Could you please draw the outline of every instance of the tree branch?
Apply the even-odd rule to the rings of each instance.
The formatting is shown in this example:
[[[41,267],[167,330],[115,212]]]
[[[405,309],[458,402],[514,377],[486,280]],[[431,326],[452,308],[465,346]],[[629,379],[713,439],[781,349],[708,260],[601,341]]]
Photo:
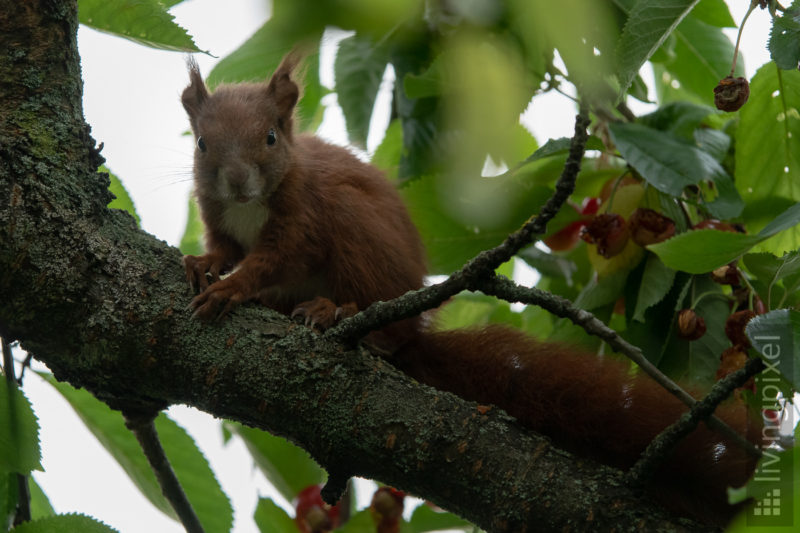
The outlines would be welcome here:
[[[76,43],[77,17],[75,2],[12,2],[0,15],[0,49],[15,51],[0,58],[0,89],[5,98],[0,120],[0,335],[15,340],[49,366],[57,378],[87,389],[114,407],[153,406],[181,403],[284,436],[305,448],[324,468],[378,479],[433,501],[492,531],[587,529],[705,530],[692,522],[679,521],[628,491],[618,471],[570,456],[495,408],[484,415],[475,404],[414,382],[382,360],[362,351],[346,350],[275,313],[253,305],[241,307],[225,322],[207,327],[192,319],[186,308],[191,296],[183,277],[180,252],[138,229],[129,214],[105,208],[111,197],[106,176],[95,172],[101,159],[82,119],[80,74]]]
[[[407,293],[388,302],[375,302],[366,309],[340,323],[326,333],[327,337],[340,342],[352,342],[393,322],[418,315],[423,312],[437,307],[451,297],[493,273],[503,263],[509,260],[523,247],[531,243],[536,236],[544,234],[548,222],[555,216],[574,190],[576,179],[579,172],[588,139],[588,127],[590,123],[587,110],[583,107],[575,119],[574,134],[571,140],[569,154],[552,196],[541,209],[539,214],[532,217],[518,230],[507,237],[504,242],[492,249],[483,251],[464,265],[459,271],[453,273],[443,282]]]
[[[154,423],[157,412],[146,414],[132,414],[123,410],[126,426],[134,435],[139,443],[146,458],[157,478],[163,494],[178,516],[187,533],[204,533],[204,529],[197,515],[187,497],[165,453],[158,436]]]
[[[743,386],[752,377],[764,370],[764,362],[758,358],[748,359],[744,367],[726,376],[715,384],[704,399],[695,403],[688,412],[683,414],[676,422],[662,431],[648,446],[637,463],[626,473],[631,484],[635,486],[641,486],[652,476],[678,443],[692,432],[700,422],[707,419],[725,399],[729,398],[735,389]]]
[[[479,290],[510,302],[517,302],[536,305],[559,317],[568,319],[575,324],[581,327],[590,334],[598,337],[610,345],[613,350],[624,355],[634,362],[650,377],[690,408],[694,408],[698,403],[693,397],[651,363],[644,355],[641,349],[629,343],[590,312],[576,307],[569,300],[534,287],[523,287],[505,278],[494,276],[493,278],[482,281],[472,289]],[[710,415],[705,421],[709,427],[719,432],[755,457],[761,457],[761,451],[715,415]]]

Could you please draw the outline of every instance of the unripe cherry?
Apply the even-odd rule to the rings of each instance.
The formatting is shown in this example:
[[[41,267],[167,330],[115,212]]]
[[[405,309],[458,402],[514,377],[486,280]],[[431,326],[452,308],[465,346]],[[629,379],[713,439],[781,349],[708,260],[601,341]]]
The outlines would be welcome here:
[[[637,244],[643,247],[663,241],[672,237],[675,233],[675,224],[673,220],[649,208],[637,208],[629,218],[628,222],[631,239]]]
[[[678,330],[679,336],[687,340],[696,340],[702,337],[706,331],[706,325],[704,319],[700,316],[692,309],[684,309],[679,312],[678,319]]]

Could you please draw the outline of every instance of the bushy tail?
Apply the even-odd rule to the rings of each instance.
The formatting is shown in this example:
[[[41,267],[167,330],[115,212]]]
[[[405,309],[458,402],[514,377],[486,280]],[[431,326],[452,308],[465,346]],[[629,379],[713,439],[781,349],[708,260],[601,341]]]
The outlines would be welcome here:
[[[629,363],[610,357],[599,357],[564,345],[540,342],[518,331],[498,325],[481,329],[423,333],[399,352],[395,364],[418,381],[480,403],[497,405],[531,428],[550,437],[558,446],[622,469],[630,467],[653,438],[687,411],[686,406],[643,373],[633,371]],[[657,474],[652,484],[652,494],[673,511],[718,524],[727,522],[736,510],[727,504],[726,486],[741,487],[752,474],[756,462],[741,449],[702,425],[681,443]],[[754,443],[761,439],[761,420],[748,416],[748,410],[742,402],[731,400],[720,406],[715,414]]]

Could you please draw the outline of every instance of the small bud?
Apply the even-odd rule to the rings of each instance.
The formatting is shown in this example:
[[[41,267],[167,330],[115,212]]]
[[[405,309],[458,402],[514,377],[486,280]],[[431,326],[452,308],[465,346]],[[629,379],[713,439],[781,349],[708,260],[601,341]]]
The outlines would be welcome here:
[[[746,309],[732,314],[726,319],[725,328],[726,335],[730,340],[732,344],[744,347],[745,349],[751,346],[750,342],[745,333],[745,328],[747,324],[756,314],[753,310]]]
[[[303,518],[308,526],[310,533],[317,533],[332,531],[332,524],[327,512],[327,511],[320,507],[314,506],[309,509]]]
[[[736,111],[742,107],[748,99],[750,91],[747,79],[740,77],[735,78],[728,76],[722,79],[714,89],[714,102],[717,109],[725,111]]]
[[[754,298],[754,310],[758,315],[767,313],[768,309],[767,309],[766,305],[760,297],[756,295]]]
[[[704,319],[698,315],[693,309],[684,309],[679,312],[678,319],[678,330],[680,337],[691,341],[696,340],[703,336],[706,331],[706,325]]]
[[[740,281],[739,272],[738,268],[732,264],[724,265],[716,269],[711,272],[711,277],[714,282],[724,285],[739,285]]]
[[[298,495],[295,505],[295,522],[298,528],[301,533],[326,533],[338,527],[339,523],[339,505],[331,506],[323,502],[321,495],[321,485],[312,485],[302,490]]]
[[[379,488],[374,494],[369,509],[375,523],[377,533],[397,533],[399,530],[399,522],[403,512],[405,493],[396,489],[385,486]]]
[[[673,220],[651,209],[645,208],[637,208],[632,214],[628,221],[630,235],[634,242],[642,247],[664,241],[675,234],[675,225]]]
[[[595,216],[592,220],[588,222],[581,232],[581,238],[589,244],[596,244],[598,253],[607,259],[619,254],[625,247],[629,237],[627,225],[624,218],[618,214],[600,214]]]

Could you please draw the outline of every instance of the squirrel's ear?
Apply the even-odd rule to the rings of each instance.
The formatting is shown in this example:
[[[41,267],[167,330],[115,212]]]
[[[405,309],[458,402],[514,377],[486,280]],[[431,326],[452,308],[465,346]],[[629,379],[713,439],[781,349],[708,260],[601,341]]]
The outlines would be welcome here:
[[[300,61],[300,54],[296,49],[285,56],[281,63],[273,74],[267,86],[267,96],[275,103],[278,113],[280,119],[288,123],[291,119],[294,107],[299,99],[300,95],[300,91],[299,87],[292,78],[295,69]]]
[[[209,95],[208,91],[200,73],[198,65],[193,58],[188,58],[187,65],[189,70],[190,84],[184,90],[181,97],[182,103],[190,118],[193,128],[195,119]]]

